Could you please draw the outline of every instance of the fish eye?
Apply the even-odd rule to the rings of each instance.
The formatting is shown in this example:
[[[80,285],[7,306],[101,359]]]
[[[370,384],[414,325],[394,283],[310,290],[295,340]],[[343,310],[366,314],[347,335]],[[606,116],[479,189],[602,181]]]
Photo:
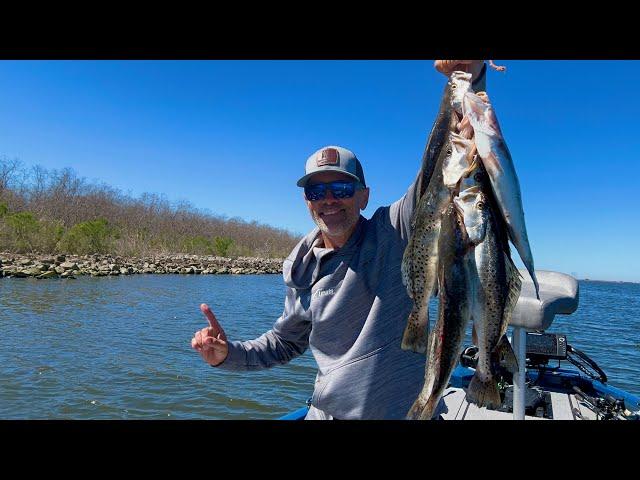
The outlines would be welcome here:
[[[457,88],[457,85],[456,84],[452,84],[451,88],[453,89]]]
[[[452,153],[452,149],[448,148],[450,149],[447,149],[447,155],[451,155]]]
[[[476,204],[478,205],[476,205],[479,210],[483,210],[485,207],[485,206],[484,202],[481,201]]]

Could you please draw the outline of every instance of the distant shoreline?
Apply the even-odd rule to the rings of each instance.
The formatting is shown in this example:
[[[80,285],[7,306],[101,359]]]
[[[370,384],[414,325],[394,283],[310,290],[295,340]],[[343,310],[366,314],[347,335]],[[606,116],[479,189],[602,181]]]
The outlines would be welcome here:
[[[226,257],[179,254],[156,255],[141,257],[127,257],[104,254],[83,255],[19,254],[4,252],[0,254],[0,277],[17,278],[29,277],[38,279],[57,278],[73,279],[79,276],[111,276],[145,274],[233,274],[237,275],[252,274],[282,274],[282,259],[247,257],[230,258]]]
[[[579,281],[588,282],[612,283],[616,283],[617,284],[622,283],[629,284],[633,284],[635,285],[640,284],[640,282],[629,281],[613,280],[608,280],[590,279],[586,278],[588,279],[578,279]]]
[[[33,277],[38,279],[55,278],[75,278],[79,276],[110,276],[144,274],[232,274],[236,275],[257,274],[281,274],[284,258],[239,257],[235,258],[206,255],[178,254],[152,255],[140,257],[128,257],[109,254],[75,255],[29,254],[19,254],[7,252],[0,252],[0,277],[17,278]],[[640,282],[591,279],[576,279],[581,282],[592,282],[639,285]]]

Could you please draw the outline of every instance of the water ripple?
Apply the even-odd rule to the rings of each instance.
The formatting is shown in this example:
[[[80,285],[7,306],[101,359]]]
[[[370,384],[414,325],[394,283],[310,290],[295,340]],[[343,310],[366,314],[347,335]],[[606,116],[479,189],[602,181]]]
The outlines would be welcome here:
[[[207,325],[198,305],[204,302],[210,304],[230,339],[255,338],[270,328],[282,312],[285,291],[281,276],[178,276],[140,275],[121,277],[79,278],[72,281],[37,281],[29,279],[0,279],[0,419],[225,419],[274,418],[301,407],[312,392],[316,371],[315,362],[309,351],[289,364],[266,371],[244,373],[215,370],[203,363],[189,345],[193,332]],[[567,334],[570,343],[596,360],[609,377],[611,384],[637,395],[640,391],[636,378],[640,362],[639,312],[640,308],[640,285],[597,282],[580,282],[580,309],[571,316],[557,318],[550,331]]]

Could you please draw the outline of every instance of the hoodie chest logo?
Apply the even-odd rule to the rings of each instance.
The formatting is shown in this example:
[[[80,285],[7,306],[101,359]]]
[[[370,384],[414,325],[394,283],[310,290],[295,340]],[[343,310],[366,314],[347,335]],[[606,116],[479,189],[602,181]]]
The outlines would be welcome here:
[[[335,292],[334,288],[329,288],[331,289],[322,290],[320,289],[316,291],[312,294],[312,299],[315,299],[335,294]]]

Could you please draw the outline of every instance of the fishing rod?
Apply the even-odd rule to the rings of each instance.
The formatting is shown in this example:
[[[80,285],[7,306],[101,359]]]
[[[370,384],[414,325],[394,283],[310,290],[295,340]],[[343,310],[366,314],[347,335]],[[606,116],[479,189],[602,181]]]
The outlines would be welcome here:
[[[572,389],[582,402],[597,415],[597,419],[606,420],[626,420],[627,418],[626,412],[628,412],[622,399],[617,399],[608,394],[603,398],[595,398],[588,395],[577,386],[573,386]],[[579,416],[583,419],[583,415]],[[574,408],[574,415],[576,412]]]

